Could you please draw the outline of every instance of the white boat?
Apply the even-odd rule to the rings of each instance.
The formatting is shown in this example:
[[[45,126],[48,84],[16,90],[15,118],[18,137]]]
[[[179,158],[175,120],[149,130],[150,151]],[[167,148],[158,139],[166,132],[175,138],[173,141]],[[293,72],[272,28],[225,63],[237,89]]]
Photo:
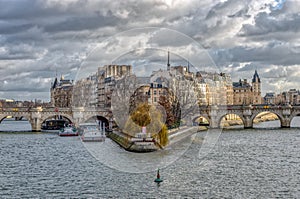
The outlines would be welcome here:
[[[62,128],[59,132],[59,136],[77,136],[79,135],[78,130],[74,127],[66,127]]]
[[[102,131],[100,130],[98,125],[96,124],[90,123],[86,123],[84,124],[80,124],[80,131],[82,135],[81,136],[81,140],[84,142],[100,142],[105,141],[106,136],[103,130]]]

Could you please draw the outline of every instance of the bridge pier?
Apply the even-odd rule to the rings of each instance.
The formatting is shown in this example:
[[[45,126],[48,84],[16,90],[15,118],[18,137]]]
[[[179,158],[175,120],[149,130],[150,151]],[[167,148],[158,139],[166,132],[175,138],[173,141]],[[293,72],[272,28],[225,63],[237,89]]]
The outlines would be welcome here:
[[[246,115],[244,115],[243,120],[244,118],[244,128],[247,129],[253,128],[253,121],[249,115],[244,116]]]
[[[31,122],[32,128],[32,132],[40,132],[41,130],[41,123],[38,118],[34,118],[34,120],[32,124]]]
[[[284,116],[281,121],[281,128],[290,128],[290,125],[291,121],[289,117],[285,116]]]
[[[41,130],[41,122],[42,124],[41,118],[41,114],[40,112],[35,110],[35,112],[32,112],[31,119],[30,117],[30,121],[32,128],[32,132],[40,132]]]
[[[210,128],[215,129],[220,128],[219,123],[219,117],[215,116],[212,116],[210,119],[210,127],[209,125]]]
[[[84,108],[82,107],[74,108],[73,106],[73,115],[75,126],[77,126],[77,128],[82,121],[83,123],[84,117],[83,112],[84,114]]]
[[[218,113],[218,107],[216,106],[212,106],[210,110],[209,116],[210,120],[210,128],[214,129],[219,128],[221,127],[219,125],[220,117]]]
[[[287,106],[288,107],[284,107],[282,111],[281,126],[283,128],[290,128],[291,118],[290,119],[291,113],[291,107]]]

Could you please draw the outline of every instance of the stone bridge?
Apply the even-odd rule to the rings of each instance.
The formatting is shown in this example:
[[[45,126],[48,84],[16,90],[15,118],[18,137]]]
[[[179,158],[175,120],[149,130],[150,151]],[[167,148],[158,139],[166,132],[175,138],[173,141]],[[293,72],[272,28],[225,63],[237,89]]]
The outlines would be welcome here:
[[[59,116],[66,118],[71,122],[77,126],[82,123],[95,116],[100,116],[104,117],[108,121],[110,121],[110,115],[109,111],[103,110],[99,110],[95,108],[85,108],[81,107],[77,108],[52,108],[39,107],[35,108],[21,107],[16,107],[12,108],[0,108],[0,122],[5,118],[9,116],[16,118],[26,118],[32,126],[32,131],[41,131],[42,124],[45,120]]]
[[[258,114],[263,112],[267,112],[274,113],[278,117],[280,121],[281,127],[285,128],[289,128],[292,120],[296,116],[300,116],[300,106],[295,106],[287,105],[283,106],[259,105],[226,105],[224,106],[208,106],[200,108],[199,114],[195,114],[191,117],[191,121],[195,121],[198,117],[204,117],[209,123],[209,128],[220,128],[221,121],[226,115],[233,114],[237,115],[243,122],[245,128],[253,128],[253,121]]]
[[[253,121],[258,114],[264,112],[269,112],[273,113],[277,115],[280,121],[282,127],[290,127],[291,122],[294,117],[300,115],[300,106],[292,106],[288,105],[284,106],[255,105],[244,106],[236,105],[228,105],[226,106],[210,106],[200,107],[199,112],[188,117],[189,119],[188,124],[192,125],[195,120],[200,117],[203,117],[207,119],[210,128],[220,128],[221,121],[225,116],[230,114],[234,114],[240,117],[243,122],[245,128],[253,128]],[[93,117],[97,116],[101,116],[108,121],[112,121],[113,116],[109,110],[99,109],[90,107],[88,108],[84,107],[72,108],[49,108],[39,107],[35,108],[21,107],[17,107],[13,108],[0,108],[0,121],[9,116],[21,118],[22,117],[26,118],[32,126],[32,131],[40,131],[42,123],[46,120],[53,117],[58,116],[62,116],[66,118],[77,126],[82,123]]]

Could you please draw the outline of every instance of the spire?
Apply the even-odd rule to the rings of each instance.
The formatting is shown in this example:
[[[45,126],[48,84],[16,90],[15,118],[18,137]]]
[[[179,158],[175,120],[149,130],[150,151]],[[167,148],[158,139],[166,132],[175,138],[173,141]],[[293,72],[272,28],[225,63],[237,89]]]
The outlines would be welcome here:
[[[56,88],[56,87],[58,83],[57,77],[55,77],[54,83],[52,85],[52,89]]]
[[[255,72],[253,76],[252,83],[256,82],[260,83],[260,78],[257,72],[257,70],[255,70]]]
[[[169,61],[170,59],[169,54],[169,50],[168,53],[168,57],[167,70],[170,71],[170,62]]]
[[[189,62],[188,60],[187,72],[190,72],[189,68],[190,68]]]
[[[55,77],[55,79],[53,83],[51,83],[51,89],[57,88],[56,87],[58,83],[57,74],[57,68],[54,70],[56,70]]]

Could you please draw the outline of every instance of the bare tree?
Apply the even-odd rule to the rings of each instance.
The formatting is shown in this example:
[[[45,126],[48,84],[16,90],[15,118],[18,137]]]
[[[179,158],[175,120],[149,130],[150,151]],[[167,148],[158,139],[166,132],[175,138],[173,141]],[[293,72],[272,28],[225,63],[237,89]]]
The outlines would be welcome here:
[[[124,128],[129,116],[130,104],[130,99],[138,87],[137,80],[136,82],[136,77],[133,75],[128,75],[121,78],[123,79],[116,80],[114,88],[111,95],[111,109],[114,116],[115,121],[120,128],[122,129]]]
[[[178,76],[180,77],[173,78],[169,81],[169,85],[168,86],[170,90],[174,95],[175,96],[174,100],[178,102],[177,103],[173,103],[174,108],[177,115],[180,114],[180,119],[184,120],[188,120],[188,116],[191,115],[195,114],[199,112],[199,103],[198,98],[199,92],[197,91],[196,82],[192,79],[188,79],[182,76]]]

